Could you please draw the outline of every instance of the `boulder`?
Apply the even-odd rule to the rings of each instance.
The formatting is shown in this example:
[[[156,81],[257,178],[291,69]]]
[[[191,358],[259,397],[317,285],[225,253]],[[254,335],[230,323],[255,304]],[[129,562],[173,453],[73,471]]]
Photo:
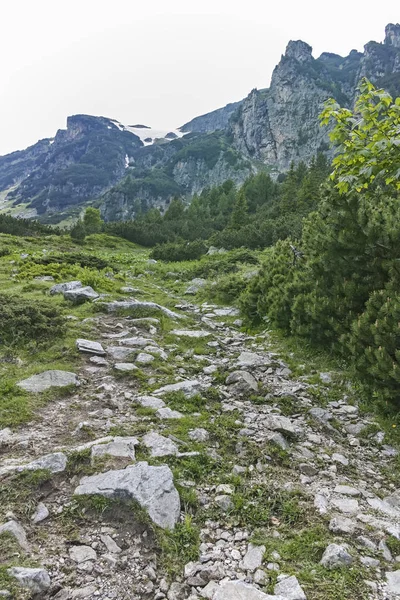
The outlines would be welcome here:
[[[64,298],[71,301],[75,304],[80,304],[88,301],[92,301],[99,298],[99,294],[93,290],[93,288],[89,286],[85,286],[87,287],[82,287],[70,290],[64,291],[63,294]]]
[[[8,575],[16,579],[20,586],[29,590],[34,594],[44,594],[50,587],[51,583],[49,575],[45,569],[39,568],[14,567],[7,569]]]
[[[50,294],[53,295],[57,294],[61,294],[67,291],[81,288],[83,287],[81,282],[79,281],[70,281],[72,282],[67,282],[59,284],[54,285],[50,290]]]
[[[172,472],[168,466],[150,466],[145,462],[140,462],[135,465],[119,470],[113,470],[96,475],[82,478],[79,485],[75,490],[74,495],[100,495],[110,498],[118,499],[122,498],[135,500],[146,510],[155,524],[163,528],[173,529],[179,518],[180,512],[180,500],[178,492],[174,486]]]
[[[79,351],[85,353],[93,354],[99,356],[104,356],[106,353],[104,349],[100,343],[95,341],[92,341],[84,339],[76,339],[76,345]]]
[[[140,352],[136,358],[136,363],[142,365],[147,365],[152,363],[155,359],[153,355],[144,352]]]
[[[82,545],[77,545],[73,546],[69,549],[69,555],[71,559],[75,562],[79,564],[92,560],[97,560],[97,555],[96,551],[92,548],[88,546]]]
[[[296,436],[297,432],[293,424],[290,419],[284,416],[271,414],[265,417],[263,423],[267,429],[291,436]]]
[[[56,452],[51,454],[45,455],[27,464],[21,465],[15,469],[19,471],[30,470],[47,470],[53,473],[58,473],[62,472],[66,469],[67,463],[67,457],[64,453],[60,452]]]
[[[353,559],[345,547],[334,543],[328,546],[325,551],[320,562],[321,565],[329,569],[334,569],[343,567],[347,567],[351,565],[353,561]]]
[[[57,386],[58,388],[65,387],[72,385],[76,386],[80,384],[75,373],[58,370],[48,370],[30,377],[17,383],[18,387],[32,393],[40,393]]]

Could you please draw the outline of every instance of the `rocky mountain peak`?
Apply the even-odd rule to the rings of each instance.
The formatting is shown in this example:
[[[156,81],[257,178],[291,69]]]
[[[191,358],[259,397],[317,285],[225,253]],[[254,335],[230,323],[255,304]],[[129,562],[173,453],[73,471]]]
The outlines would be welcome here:
[[[312,47],[308,44],[300,40],[295,41],[291,40],[288,44],[286,48],[285,57],[294,59],[302,63],[307,62],[312,59]]]
[[[396,48],[400,48],[400,23],[395,24],[391,23],[386,26],[385,31],[385,37],[384,44],[392,46]]]

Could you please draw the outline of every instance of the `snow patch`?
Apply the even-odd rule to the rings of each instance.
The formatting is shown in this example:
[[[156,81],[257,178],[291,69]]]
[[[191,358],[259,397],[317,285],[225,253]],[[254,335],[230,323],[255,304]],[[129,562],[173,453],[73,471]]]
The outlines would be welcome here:
[[[139,125],[130,125],[126,126],[114,119],[110,119],[110,123],[117,127],[121,131],[125,131],[133,134],[140,138],[140,139],[145,146],[151,145],[158,140],[172,141],[166,137],[170,132],[177,138],[180,138],[190,132],[182,132],[178,129],[172,129],[168,130],[149,127],[145,125],[137,124]],[[113,127],[108,126],[108,130]],[[171,139],[175,139],[173,135]]]
[[[125,156],[125,169],[129,167],[129,158],[127,154]]]

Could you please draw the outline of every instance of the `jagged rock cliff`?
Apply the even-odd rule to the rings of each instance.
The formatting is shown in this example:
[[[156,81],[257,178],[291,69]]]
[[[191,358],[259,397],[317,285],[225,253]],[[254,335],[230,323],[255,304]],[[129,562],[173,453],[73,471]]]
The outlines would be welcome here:
[[[319,150],[331,155],[327,129],[320,129],[318,116],[327,98],[334,97],[342,106],[353,106],[361,77],[367,77],[374,83],[385,88],[393,95],[400,95],[400,25],[390,24],[386,27],[384,43],[367,42],[362,53],[353,49],[346,58],[329,52],[314,59],[311,46],[302,41],[290,41],[283,56],[273,71],[270,88],[252,91],[246,99],[194,119],[175,132],[160,136],[158,131],[148,137],[150,129],[139,126],[125,126],[112,119],[82,115],[69,116],[66,129],[58,131],[54,138],[41,141],[26,150],[0,157],[0,210],[31,216],[38,215],[44,220],[58,222],[68,215],[77,215],[84,204],[95,202],[102,207],[103,216],[108,220],[130,218],[152,206],[163,208],[175,195],[188,198],[206,187],[220,184],[228,178],[239,184],[252,172],[265,168],[274,175],[286,170],[292,162],[309,161]]]

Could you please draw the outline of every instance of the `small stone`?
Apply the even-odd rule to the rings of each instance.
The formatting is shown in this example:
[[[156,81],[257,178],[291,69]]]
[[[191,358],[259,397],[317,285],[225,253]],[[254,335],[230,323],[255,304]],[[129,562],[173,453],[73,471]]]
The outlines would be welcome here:
[[[107,549],[107,551],[111,553],[112,554],[117,554],[121,552],[122,551],[121,549],[116,543],[110,535],[106,534],[100,536],[100,539]]]
[[[236,384],[235,389],[243,393],[248,393],[252,391],[258,391],[258,385],[256,380],[251,374],[246,371],[234,371],[228,376],[226,380],[226,384],[229,385]]]
[[[331,459],[332,457],[332,461],[337,462],[343,465],[343,466],[347,466],[349,465],[349,461],[346,457],[341,454],[337,453],[333,453]]]
[[[345,498],[331,498],[331,504],[337,509],[344,513],[352,514],[357,513],[359,509],[359,505],[357,500],[353,499]]]
[[[318,474],[318,470],[313,466],[309,464],[305,463],[304,464],[300,464],[299,467],[300,472],[309,477],[313,477],[317,475]]]
[[[107,360],[100,356],[98,356],[94,355],[96,356],[91,356],[89,360],[94,364],[98,366],[104,366],[104,367],[108,366],[108,364]]]
[[[353,487],[345,485],[337,485],[334,490],[334,492],[339,494],[353,496],[360,496],[361,492],[357,489]]]
[[[108,456],[119,458],[125,458],[131,460],[135,460],[135,446],[139,444],[139,440],[134,437],[124,437],[116,436],[111,442],[91,446],[91,455],[92,459],[101,458]]]
[[[284,416],[270,414],[266,416],[263,423],[266,428],[273,431],[277,431],[283,434],[286,434],[290,436],[294,436],[298,434],[295,428],[290,419]]]
[[[99,356],[103,356],[107,353],[99,342],[83,339],[76,339],[76,345],[79,351],[85,353],[93,354]]]
[[[202,383],[198,380],[186,380],[177,383],[164,386],[153,392],[154,395],[162,395],[174,392],[178,392],[182,391],[187,398],[191,397],[195,395],[201,391],[202,387]]]
[[[360,562],[365,566],[371,568],[375,568],[379,567],[380,563],[380,561],[371,557],[365,556],[361,556],[360,558]]]
[[[253,576],[253,582],[259,585],[265,585],[268,581],[268,577],[265,572],[261,569],[257,569]]]
[[[269,366],[271,362],[262,356],[255,353],[249,352],[242,352],[239,357],[237,362],[238,366],[250,367],[265,366]]]
[[[143,437],[142,442],[150,451],[151,457],[155,457],[170,456],[177,455],[179,452],[177,445],[171,440],[153,431],[147,434]]]
[[[351,556],[343,546],[336,544],[330,544],[326,549],[321,559],[320,564],[329,569],[341,568],[342,567],[349,566],[352,564],[353,560]]]
[[[95,550],[91,547],[82,545],[72,546],[69,550],[69,555],[72,560],[78,564],[80,564],[88,561],[97,560],[97,554]]]
[[[121,372],[128,372],[138,370],[138,368],[135,364],[131,363],[127,363],[121,362],[123,363],[115,363],[114,365],[114,369]]]
[[[179,419],[183,417],[184,415],[178,411],[173,410],[167,407],[163,408],[157,409],[156,416],[159,418],[163,420],[168,419]]]
[[[23,527],[19,523],[14,520],[11,520],[0,526],[0,534],[7,533],[13,536],[20,546],[24,551],[28,552],[30,548],[27,540],[26,533]]]
[[[210,365],[203,368],[203,370],[204,374],[209,375],[213,374],[214,373],[218,370],[218,367],[215,365]]]
[[[282,596],[287,600],[306,600],[306,596],[297,579],[294,575],[283,579],[276,584],[274,588],[274,594]]]
[[[135,363],[142,365],[147,365],[152,363],[155,359],[155,357],[150,354],[142,352],[137,355]]]
[[[209,439],[209,435],[208,431],[202,428],[197,428],[189,431],[188,435],[191,440],[198,442],[205,442]]]
[[[21,587],[29,589],[33,594],[41,594],[45,592],[50,588],[51,582],[48,572],[44,569],[40,568],[13,567],[6,570],[8,575],[16,579]]]
[[[32,520],[33,524],[36,524],[43,521],[44,520],[49,517],[49,511],[47,507],[46,507],[44,503],[39,503],[33,516],[32,515]]]
[[[353,533],[356,527],[355,523],[351,519],[344,517],[339,516],[332,518],[329,524],[329,528],[332,532],[337,533],[349,534]]]
[[[221,484],[217,486],[216,491],[217,494],[225,494],[232,495],[234,492],[234,487],[228,484]]]
[[[165,406],[165,402],[159,398],[152,396],[140,396],[134,399],[134,400],[142,406],[142,407],[151,408],[155,410],[160,408],[164,408]]]
[[[219,495],[215,497],[215,503],[225,512],[227,512],[233,508],[233,503],[230,496],[225,494],[221,495]]]
[[[265,546],[258,546],[251,544],[249,544],[247,551],[240,566],[243,570],[250,571],[254,571],[260,567],[262,563],[264,554],[266,549]]]
[[[209,337],[211,335],[210,332],[202,330],[172,330],[170,333],[179,337],[185,337],[198,339],[205,338]]]

